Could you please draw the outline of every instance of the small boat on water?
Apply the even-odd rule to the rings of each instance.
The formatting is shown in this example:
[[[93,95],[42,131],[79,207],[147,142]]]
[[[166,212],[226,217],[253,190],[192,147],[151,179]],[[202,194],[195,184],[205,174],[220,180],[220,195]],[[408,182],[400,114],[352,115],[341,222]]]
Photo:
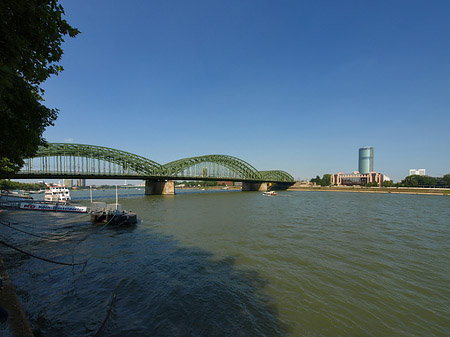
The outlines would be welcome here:
[[[45,192],[45,190],[31,191],[31,190],[27,192],[30,194],[41,194]]]
[[[0,202],[4,207],[13,208],[17,208],[23,210],[50,211],[57,212],[88,213],[88,208],[83,206],[73,205],[67,202],[71,200],[68,188],[60,185],[51,185],[48,190],[45,191],[45,196],[43,202],[42,200],[38,201],[29,196],[15,193],[10,194],[2,193],[0,197]]]
[[[92,203],[92,205],[90,214],[92,223],[98,223],[107,224],[113,226],[123,226],[132,225],[137,223],[137,217],[136,213],[128,211],[122,209],[120,204],[108,204],[101,202]]]
[[[50,184],[47,190],[45,190],[44,201],[38,202],[37,201],[31,202],[20,202],[19,209],[26,210],[47,211],[60,212],[83,213],[88,213],[88,208],[84,206],[72,205],[67,203],[71,200],[69,189],[63,185],[57,184]]]
[[[262,193],[264,194],[262,195],[269,196],[276,196],[279,194],[275,191],[267,191]]]
[[[118,203],[117,184],[116,187],[116,204],[107,204],[103,202],[92,202],[92,194],[91,197],[91,219],[92,223],[103,223],[112,226],[127,226],[132,225],[137,223],[137,214],[133,212],[122,210],[122,206]]]
[[[16,202],[33,200],[33,198],[31,196],[22,194],[7,192],[2,192],[0,195],[0,202]]]

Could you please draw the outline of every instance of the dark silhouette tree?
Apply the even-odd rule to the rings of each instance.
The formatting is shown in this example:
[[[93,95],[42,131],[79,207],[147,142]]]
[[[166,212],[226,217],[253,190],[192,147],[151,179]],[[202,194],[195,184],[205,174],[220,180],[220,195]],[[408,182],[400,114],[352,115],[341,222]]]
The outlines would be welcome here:
[[[39,145],[46,145],[42,135],[46,127],[53,125],[58,113],[57,109],[47,107],[42,104],[44,91],[40,86],[49,76],[58,74],[63,69],[59,62],[63,54],[62,45],[65,36],[75,37],[80,32],[75,28],[71,27],[63,18],[64,10],[57,0],[1,0],[0,5],[0,176],[7,177],[20,169],[24,165],[23,158],[33,156]]]

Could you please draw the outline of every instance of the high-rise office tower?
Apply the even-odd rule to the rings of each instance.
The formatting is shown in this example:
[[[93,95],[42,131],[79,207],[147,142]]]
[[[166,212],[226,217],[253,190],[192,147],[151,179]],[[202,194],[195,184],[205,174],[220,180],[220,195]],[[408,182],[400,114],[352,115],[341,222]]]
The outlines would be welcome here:
[[[367,174],[372,171],[374,171],[374,148],[372,147],[364,147],[359,149],[359,160],[358,171],[362,174]]]

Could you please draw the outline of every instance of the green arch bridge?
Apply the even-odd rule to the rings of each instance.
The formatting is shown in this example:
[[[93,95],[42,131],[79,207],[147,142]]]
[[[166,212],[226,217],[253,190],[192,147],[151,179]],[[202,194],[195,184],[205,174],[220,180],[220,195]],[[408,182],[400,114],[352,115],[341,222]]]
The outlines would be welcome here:
[[[67,143],[50,143],[45,147],[40,147],[34,157],[26,159],[24,167],[13,177],[22,179],[33,178],[117,179],[137,179],[146,181],[146,194],[174,194],[174,180],[207,180],[243,182],[243,190],[266,190],[271,187],[276,188],[286,188],[294,183],[294,178],[286,172],[281,170],[259,171],[248,163],[238,158],[226,155],[209,155],[180,159],[163,165],[141,156],[115,149],[91,145]]]

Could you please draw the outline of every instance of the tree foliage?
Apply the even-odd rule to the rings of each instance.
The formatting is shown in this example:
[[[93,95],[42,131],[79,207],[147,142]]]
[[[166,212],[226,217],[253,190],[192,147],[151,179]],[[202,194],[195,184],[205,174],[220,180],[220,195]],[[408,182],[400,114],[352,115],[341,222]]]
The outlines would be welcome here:
[[[400,186],[403,187],[435,187],[437,182],[437,178],[432,177],[428,176],[413,175],[409,176],[408,176],[400,182]]]
[[[0,179],[0,190],[4,191],[9,190],[7,191],[19,189],[17,190],[34,191],[42,190],[46,189],[46,185],[42,183],[23,183],[10,181],[8,180]]]
[[[450,174],[447,174],[443,176],[442,180],[445,184],[446,186],[450,186]]]
[[[63,53],[61,46],[65,36],[75,37],[79,32],[76,28],[71,27],[63,18],[64,10],[57,0],[1,0],[0,5],[0,152],[0,176],[7,176],[23,167],[23,158],[31,156],[35,153],[39,145],[45,145],[45,141],[42,137],[45,128],[53,124],[57,116],[58,110],[49,108],[42,104],[44,92],[40,86],[49,76],[58,74],[63,69],[59,62]]]
[[[331,174],[324,174],[322,178],[318,177],[320,176],[315,176],[317,177],[310,180],[312,183],[316,183],[317,185],[324,186],[329,186],[331,183]]]

